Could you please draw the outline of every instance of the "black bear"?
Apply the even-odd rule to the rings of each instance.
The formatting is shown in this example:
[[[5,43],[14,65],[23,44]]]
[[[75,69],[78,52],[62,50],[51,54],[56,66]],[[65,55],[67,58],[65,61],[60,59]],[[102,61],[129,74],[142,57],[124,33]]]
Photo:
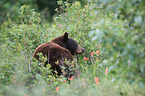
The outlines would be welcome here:
[[[44,66],[48,65],[46,64],[51,64],[51,69],[53,69],[53,74],[55,74],[54,71],[57,71],[57,75],[59,76],[63,73],[62,72],[61,66],[64,66],[65,67],[65,71],[66,71],[65,77],[70,77],[69,66],[69,65],[65,63],[65,60],[69,61],[73,61],[73,55],[80,54],[84,52],[84,48],[83,48],[79,45],[78,44],[76,41],[71,38],[68,37],[68,33],[66,31],[63,36],[58,36],[60,37],[55,38],[49,42],[44,43],[38,46],[34,52],[34,53],[33,57],[37,59],[38,61],[39,59],[39,55],[36,53],[40,53],[44,54],[42,55],[47,57],[47,61],[46,61]]]

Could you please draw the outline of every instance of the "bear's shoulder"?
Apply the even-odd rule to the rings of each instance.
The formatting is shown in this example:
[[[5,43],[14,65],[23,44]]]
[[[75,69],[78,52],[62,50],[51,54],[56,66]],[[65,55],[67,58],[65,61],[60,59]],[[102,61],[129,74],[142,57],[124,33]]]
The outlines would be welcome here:
[[[36,54],[39,53],[41,53],[45,56],[50,57],[48,58],[54,57],[54,59],[60,59],[65,58],[71,60],[73,59],[73,57],[69,50],[63,47],[62,47],[59,45],[53,42],[48,42],[44,43],[38,46],[34,52],[34,56],[33,57],[38,59],[40,57]]]

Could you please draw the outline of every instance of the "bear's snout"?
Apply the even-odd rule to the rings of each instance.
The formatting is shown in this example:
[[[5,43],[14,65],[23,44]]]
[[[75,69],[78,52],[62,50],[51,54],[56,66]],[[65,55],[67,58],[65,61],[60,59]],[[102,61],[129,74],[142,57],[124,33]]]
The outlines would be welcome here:
[[[77,54],[80,54],[84,52],[85,50],[86,49],[82,48],[79,44],[76,51]]]
[[[85,49],[83,47],[82,52],[83,54],[85,50]]]

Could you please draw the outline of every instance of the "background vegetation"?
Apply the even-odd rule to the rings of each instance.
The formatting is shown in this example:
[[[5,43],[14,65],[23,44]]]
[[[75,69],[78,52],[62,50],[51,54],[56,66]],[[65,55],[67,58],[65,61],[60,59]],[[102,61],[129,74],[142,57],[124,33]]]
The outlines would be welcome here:
[[[31,0],[31,2],[26,0],[21,1],[14,1],[9,0],[5,1],[0,1],[1,6],[0,21],[1,25],[0,36],[0,62],[0,95],[5,96],[39,96],[56,95],[69,96],[67,95],[76,96],[116,96],[120,95],[127,96],[145,96],[145,59],[144,61],[145,55],[145,9],[145,0],[128,0],[124,1],[120,0],[102,0],[74,1],[76,2],[68,1],[58,1],[56,7],[48,13],[46,9],[44,13],[50,14],[55,14],[51,12],[55,9],[57,15],[53,15],[52,22],[48,22],[48,18],[45,18],[46,14],[42,14],[45,8],[47,9],[48,5],[52,5],[46,0],[40,0],[47,5],[43,9],[39,9],[41,5],[38,4],[39,0]],[[69,36],[77,41],[80,45],[86,49],[84,54],[75,56],[74,64],[76,65],[75,70],[78,70],[79,75],[71,77],[69,83],[62,75],[59,79],[51,75],[50,66],[45,67],[40,67],[43,63],[38,62],[33,59],[33,53],[36,47],[41,44],[49,41],[58,36],[62,35],[65,32],[69,32]],[[83,6],[81,5],[83,2]],[[45,60],[44,58],[41,59]]]

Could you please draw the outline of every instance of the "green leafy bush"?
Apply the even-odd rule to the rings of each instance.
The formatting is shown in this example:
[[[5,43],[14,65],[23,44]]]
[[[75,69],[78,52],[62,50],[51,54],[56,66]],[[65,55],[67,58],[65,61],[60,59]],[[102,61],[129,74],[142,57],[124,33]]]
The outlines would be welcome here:
[[[56,9],[57,12],[62,13],[54,18],[54,22],[50,25],[49,23],[47,24],[41,23],[40,15],[36,11],[32,10],[26,5],[22,6],[19,11],[19,24],[15,24],[9,21],[11,25],[10,29],[5,33],[1,32],[2,40],[4,40],[4,43],[1,42],[0,50],[0,62],[1,60],[0,69],[0,80],[1,86],[0,95],[28,95],[32,96],[33,95],[37,96],[44,95],[64,95],[62,96],[69,95],[89,96],[100,95],[107,96],[114,95],[112,96],[121,95],[134,96],[139,95],[144,96],[144,63],[144,45],[143,47],[144,39],[144,29],[144,25],[138,24],[141,28],[134,26],[138,22],[133,22],[130,26],[129,19],[124,17],[119,17],[123,15],[116,15],[117,10],[113,11],[114,6],[111,0],[105,0],[102,2],[99,1],[88,4],[82,8],[80,2],[75,2],[71,5],[66,2],[59,2],[61,7],[64,11]],[[38,62],[32,57],[33,53],[37,46],[45,42],[47,42],[58,36],[62,35],[64,32],[68,32],[70,37],[76,40],[80,45],[86,49],[84,54],[75,56],[73,57],[77,59],[73,61],[77,67],[72,68],[72,70],[77,70],[79,74],[70,78],[68,83],[63,76],[57,78],[51,74],[50,65],[43,67],[43,62]],[[113,5],[110,8],[106,3]],[[42,57],[43,60],[45,61],[46,58]],[[118,10],[121,9],[117,6]],[[135,30],[131,29],[134,28]]]
[[[105,54],[106,52],[108,56],[104,61],[104,64],[106,64],[111,67],[110,68],[110,72],[119,76],[118,79],[123,78],[121,79],[128,80],[131,84],[135,84],[137,83],[140,87],[144,88],[144,83],[145,85],[144,78],[144,69],[145,71],[144,58],[145,57],[144,50],[145,50],[143,45],[144,41],[144,23],[145,23],[143,18],[145,14],[144,10],[145,6],[141,5],[145,3],[144,1],[136,1],[138,0],[133,1],[129,0],[129,1],[114,2],[110,0],[106,1],[102,2],[102,8],[105,13],[105,17],[104,15],[98,22],[93,22],[92,25],[95,23],[95,28],[90,33],[91,37],[92,35],[95,40],[105,43],[101,46],[105,48],[105,47],[109,45],[111,47],[107,50],[104,50]]]

